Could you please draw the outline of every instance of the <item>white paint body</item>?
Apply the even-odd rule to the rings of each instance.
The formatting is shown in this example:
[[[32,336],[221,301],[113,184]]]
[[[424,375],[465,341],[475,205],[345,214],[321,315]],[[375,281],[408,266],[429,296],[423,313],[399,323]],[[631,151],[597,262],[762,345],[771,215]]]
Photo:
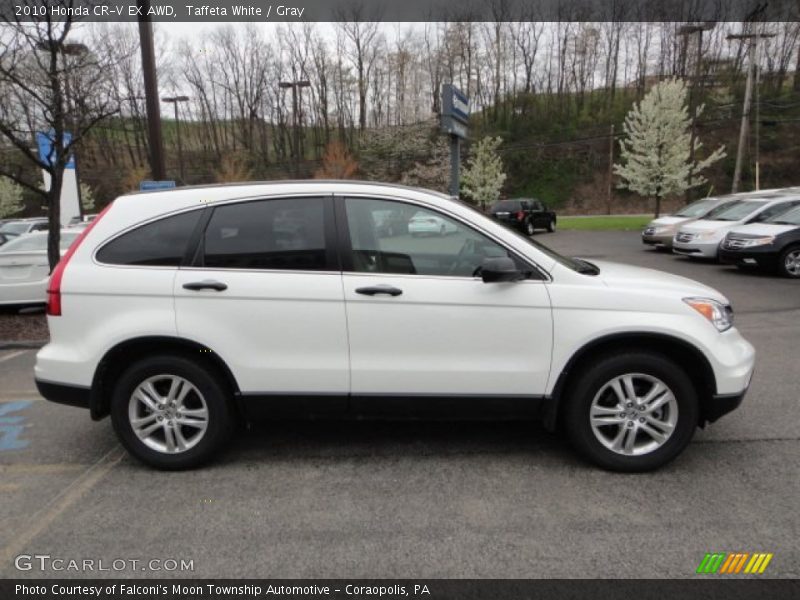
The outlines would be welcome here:
[[[48,232],[36,232],[23,235],[0,247],[0,305],[44,304],[47,298],[46,289],[50,274],[49,264],[46,249]],[[65,253],[70,241],[74,240],[78,235],[73,231],[61,231],[62,240],[61,255]],[[35,245],[40,249],[16,250],[20,243]]]
[[[714,370],[717,394],[739,394],[747,387],[754,363],[754,349],[734,328],[721,333],[682,299],[688,297],[705,297],[728,303],[720,293],[697,282],[652,270],[600,262],[601,274],[595,277],[574,271],[502,225],[460,203],[431,192],[388,185],[311,181],[307,182],[222,186],[136,194],[119,198],[79,246],[62,277],[62,316],[48,318],[52,341],[37,354],[36,379],[89,388],[98,364],[107,351],[126,340],[155,335],[188,339],[208,347],[226,363],[243,393],[523,395],[549,396],[567,362],[581,347],[605,335],[628,332],[660,333],[684,340],[703,352]],[[96,262],[95,251],[120,232],[166,214],[204,204],[212,205],[248,198],[292,196],[299,194],[342,194],[403,201],[444,214],[471,227],[539,267],[547,279],[485,284],[480,278],[359,273],[111,266]],[[385,284],[403,288],[400,297],[356,295],[359,286]],[[215,278],[229,285],[225,292],[183,290],[184,282]]]

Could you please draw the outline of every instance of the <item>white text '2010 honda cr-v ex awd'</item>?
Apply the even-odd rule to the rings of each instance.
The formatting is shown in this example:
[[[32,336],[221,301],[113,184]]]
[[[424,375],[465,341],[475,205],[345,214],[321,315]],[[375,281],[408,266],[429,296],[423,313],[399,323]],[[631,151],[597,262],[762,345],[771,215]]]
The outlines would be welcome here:
[[[495,222],[463,204],[433,192],[390,185],[350,182],[288,182],[189,188],[119,197],[88,227],[53,272],[48,290],[48,320],[52,341],[38,352],[35,373],[39,391],[50,400],[89,408],[94,420],[109,414],[120,440],[132,454],[154,467],[176,469],[194,466],[214,455],[229,436],[236,421],[256,414],[317,416],[438,413],[451,418],[491,414],[542,417],[550,428],[562,424],[580,453],[603,468],[636,472],[661,466],[684,450],[696,428],[736,408],[747,390],[753,369],[755,351],[733,326],[730,304],[719,292],[690,280],[643,268],[565,258]],[[407,223],[425,214],[446,224],[446,236],[412,236]],[[394,214],[391,237],[380,224],[385,214]]]

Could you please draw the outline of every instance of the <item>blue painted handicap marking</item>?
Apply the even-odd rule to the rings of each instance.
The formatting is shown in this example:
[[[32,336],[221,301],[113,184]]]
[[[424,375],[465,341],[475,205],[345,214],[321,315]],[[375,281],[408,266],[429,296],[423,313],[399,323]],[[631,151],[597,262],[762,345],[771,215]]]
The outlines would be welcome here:
[[[21,439],[25,427],[24,422],[26,418],[24,415],[20,416],[13,416],[13,413],[17,413],[29,407],[34,402],[30,401],[14,401],[16,402],[0,403],[0,452],[10,450],[16,450],[24,448],[29,445],[29,441]]]

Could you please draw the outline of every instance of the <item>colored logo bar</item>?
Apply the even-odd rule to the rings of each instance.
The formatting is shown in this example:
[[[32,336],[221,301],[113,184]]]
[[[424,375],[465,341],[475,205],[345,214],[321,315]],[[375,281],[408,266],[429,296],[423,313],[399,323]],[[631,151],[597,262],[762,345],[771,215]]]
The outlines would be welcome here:
[[[763,574],[774,555],[772,553],[743,553],[706,553],[696,571],[699,574]]]

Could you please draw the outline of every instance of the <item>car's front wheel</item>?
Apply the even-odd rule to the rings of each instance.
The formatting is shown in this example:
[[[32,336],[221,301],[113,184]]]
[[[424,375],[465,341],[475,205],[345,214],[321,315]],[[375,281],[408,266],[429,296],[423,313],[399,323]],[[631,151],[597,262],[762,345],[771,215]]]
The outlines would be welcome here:
[[[655,469],[674,459],[690,442],[698,422],[698,400],[694,385],[682,368],[665,356],[643,352],[634,354],[621,354],[599,361],[584,371],[568,389],[565,408],[565,422],[572,443],[585,458],[606,469],[625,472],[637,472]]]
[[[114,389],[111,401],[111,417],[116,433],[127,450],[142,462],[159,469],[177,470],[195,467],[209,460],[229,438],[234,421],[227,393],[212,371],[184,357],[164,355],[145,359],[135,363],[124,372]]]
[[[794,278],[800,278],[800,246],[792,246],[783,251],[780,257],[778,265],[780,271],[783,276]]]
[[[552,233],[556,231],[556,221],[555,219],[551,219],[548,224],[547,229],[548,232]]]

